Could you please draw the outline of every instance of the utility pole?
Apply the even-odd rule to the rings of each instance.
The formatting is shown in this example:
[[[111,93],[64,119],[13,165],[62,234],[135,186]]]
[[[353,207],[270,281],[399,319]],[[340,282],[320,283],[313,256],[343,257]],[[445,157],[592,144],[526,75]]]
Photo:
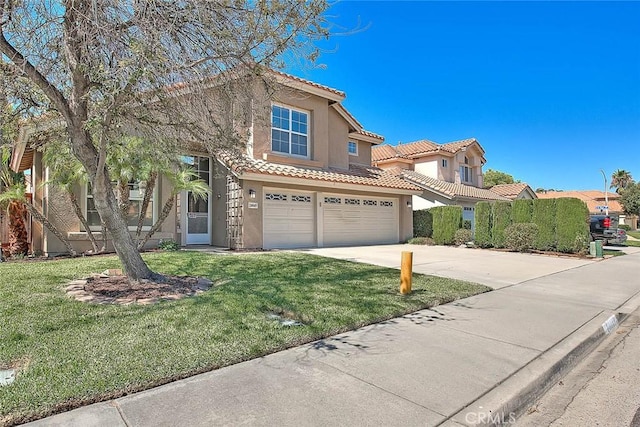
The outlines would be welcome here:
[[[605,172],[601,169],[601,173],[602,173],[604,179],[605,199],[605,215],[609,215],[608,197],[608,193],[607,180]]]

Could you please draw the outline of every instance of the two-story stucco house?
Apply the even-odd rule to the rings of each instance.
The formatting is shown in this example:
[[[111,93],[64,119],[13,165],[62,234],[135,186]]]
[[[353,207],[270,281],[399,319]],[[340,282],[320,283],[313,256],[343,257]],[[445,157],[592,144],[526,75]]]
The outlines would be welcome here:
[[[414,210],[426,209],[437,206],[450,205],[459,205],[463,207],[463,219],[474,222],[474,206],[479,201],[510,200],[510,199],[487,189],[483,188],[483,176],[482,167],[486,163],[484,150],[475,138],[441,144],[428,140],[424,140],[393,146],[384,144],[372,148],[372,164],[422,188],[421,194],[413,196],[412,205]]]
[[[372,166],[372,147],[382,143],[383,137],[368,131],[341,105],[346,96],[343,92],[286,74],[274,72],[283,90],[276,92],[262,109],[267,117],[252,117],[247,130],[249,138],[241,153],[209,153],[202,147],[192,147],[183,157],[208,184],[212,192],[206,200],[197,200],[187,193],[182,194],[178,203],[150,244],[157,244],[159,239],[173,239],[185,246],[199,244],[236,248],[286,248],[397,243],[412,238],[412,197],[422,192],[420,187],[393,173]],[[90,248],[87,236],[65,197],[57,190],[45,184],[47,172],[39,153],[33,150],[26,139],[17,142],[12,164],[16,170],[30,169],[34,180],[34,204],[60,229],[65,232],[78,252]],[[64,246],[44,228],[34,222],[32,248],[47,254],[64,253]],[[91,195],[85,184],[74,189],[92,229],[99,233],[100,220],[93,206]],[[163,178],[157,187],[145,226],[149,227],[155,220],[171,184]],[[142,197],[142,189],[133,182],[130,196],[134,203]]]

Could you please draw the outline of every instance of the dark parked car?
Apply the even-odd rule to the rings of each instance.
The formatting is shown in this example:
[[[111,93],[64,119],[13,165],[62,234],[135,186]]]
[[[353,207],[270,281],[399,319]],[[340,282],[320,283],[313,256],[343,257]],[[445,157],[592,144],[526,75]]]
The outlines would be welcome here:
[[[622,244],[627,241],[627,236],[625,230],[616,228],[612,228],[612,221],[610,217],[605,215],[590,215],[590,231],[592,240],[603,240],[603,245],[612,244]]]

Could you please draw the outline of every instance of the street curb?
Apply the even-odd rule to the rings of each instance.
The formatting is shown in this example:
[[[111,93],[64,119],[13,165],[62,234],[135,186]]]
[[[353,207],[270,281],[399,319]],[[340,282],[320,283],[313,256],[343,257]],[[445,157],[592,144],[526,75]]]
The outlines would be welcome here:
[[[498,426],[514,424],[519,417],[581,360],[593,350],[607,336],[640,304],[640,293],[631,298],[617,311],[603,311],[552,347],[545,351],[491,390],[452,416],[449,420],[465,426]],[[607,321],[608,331],[604,330]],[[638,304],[633,308],[633,303]]]

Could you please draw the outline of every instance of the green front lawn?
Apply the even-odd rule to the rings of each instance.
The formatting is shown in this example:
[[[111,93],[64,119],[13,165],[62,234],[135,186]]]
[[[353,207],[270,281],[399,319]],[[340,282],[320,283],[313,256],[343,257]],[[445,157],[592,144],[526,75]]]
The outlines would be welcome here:
[[[638,241],[626,240],[625,245],[627,246],[640,247],[640,241]]]
[[[640,231],[627,231],[627,233],[628,235],[638,239],[640,239]]]
[[[251,255],[216,255],[182,251],[144,254],[151,268],[166,274],[204,276],[214,280],[214,288],[196,297],[146,306],[93,305],[76,301],[66,296],[63,288],[71,280],[120,265],[114,256],[83,258],[45,262],[0,263],[0,369],[16,365],[21,367],[14,383],[0,388],[0,424],[18,422],[144,389],[173,380],[253,358],[386,319],[487,291],[488,287],[450,279],[414,275],[412,295],[402,297],[398,292],[400,273],[396,270],[296,253],[271,253]],[[303,322],[305,326],[284,326],[269,317],[269,313],[285,313],[290,317]]]

